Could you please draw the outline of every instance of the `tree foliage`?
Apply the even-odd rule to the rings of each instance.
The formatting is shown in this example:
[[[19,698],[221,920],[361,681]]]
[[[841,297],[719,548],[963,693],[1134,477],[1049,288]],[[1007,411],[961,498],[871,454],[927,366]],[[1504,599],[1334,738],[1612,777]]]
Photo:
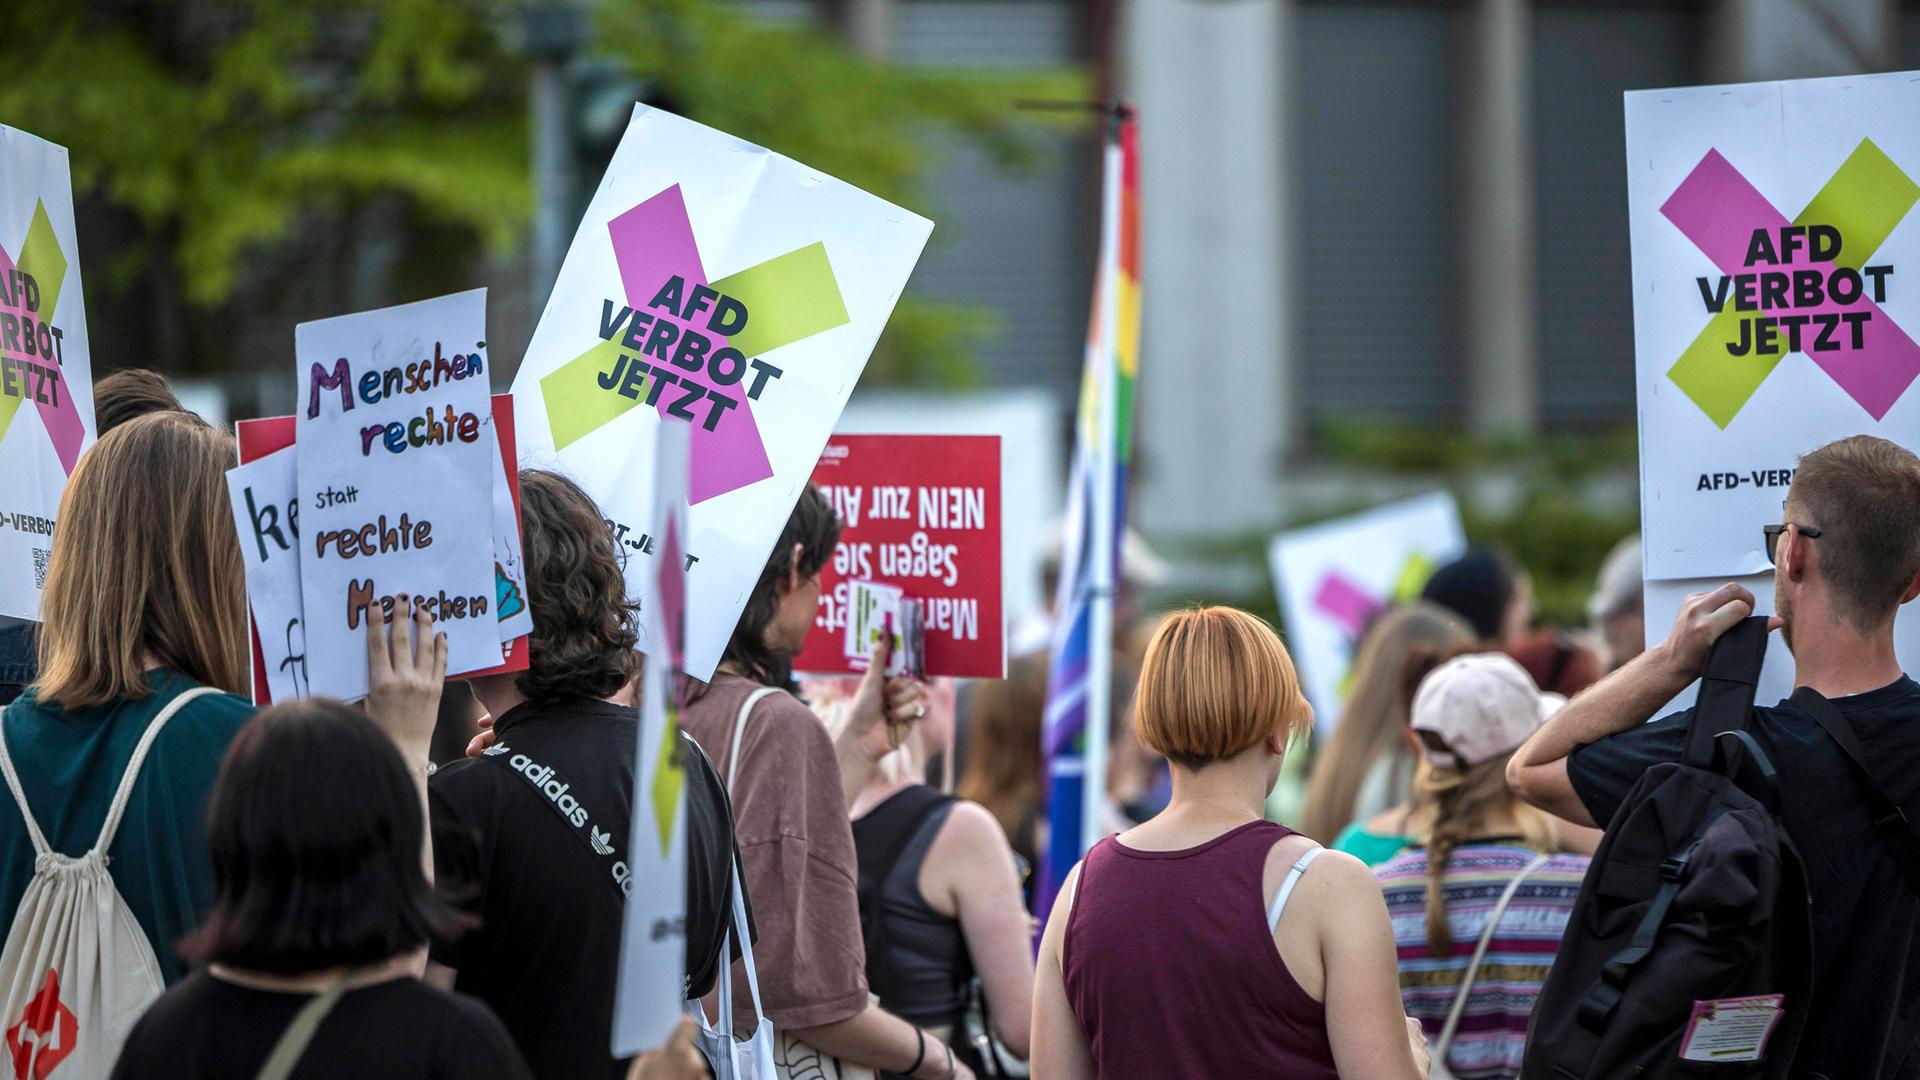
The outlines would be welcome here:
[[[527,107],[531,62],[515,44],[522,6],[500,0],[10,0],[0,7],[0,35],[11,61],[0,83],[0,120],[70,147],[77,195],[117,224],[106,265],[88,265],[94,291],[136,295],[151,327],[171,327],[182,339],[171,352],[217,368],[252,366],[209,345],[230,338],[235,320],[319,315],[476,285],[482,259],[502,260],[521,249],[531,214]],[[905,70],[861,59],[813,30],[756,25],[712,0],[609,0],[591,5],[591,52],[633,74],[650,95],[701,121],[778,150],[910,207],[928,163],[917,135],[930,127],[959,131],[1009,157],[1017,153],[1009,103],[1032,88],[1020,83]],[[963,379],[965,347],[987,324],[978,311],[905,301],[875,371],[905,378]],[[384,269],[372,298],[364,280],[370,258]]]

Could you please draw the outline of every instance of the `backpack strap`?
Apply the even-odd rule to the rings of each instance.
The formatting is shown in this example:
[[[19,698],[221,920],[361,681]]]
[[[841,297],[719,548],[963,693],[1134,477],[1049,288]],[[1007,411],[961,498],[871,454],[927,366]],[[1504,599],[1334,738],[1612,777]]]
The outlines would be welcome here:
[[[762,700],[778,692],[777,688],[761,687],[751,693],[743,703],[738,712],[729,747],[726,784],[730,797],[734,786],[742,738],[753,708]]]
[[[104,856],[113,840],[146,756],[162,730],[178,711],[194,699],[217,692],[217,688],[198,686],[176,695],[149,723],[135,747],[113,797],[101,832],[90,853]],[[37,857],[52,851],[31,811],[4,737],[4,731],[0,729],[0,770],[23,818]]]
[[[174,697],[149,724],[135,748],[110,805],[106,820],[92,853],[104,856],[113,841],[145,759],[151,747],[167,724],[185,705],[198,698],[218,692],[215,687],[197,686]]]
[[[1902,808],[1890,797],[1876,779],[1855,731],[1840,709],[1812,687],[1797,688],[1789,700],[1790,704],[1811,716],[1838,746],[1853,768],[1866,794],[1874,831],[1907,880],[1910,889],[1920,896],[1920,840]]]
[[[276,1043],[254,1080],[288,1080],[325,1019],[348,990],[351,980],[360,973],[358,968],[343,974],[338,981],[303,1005],[296,1013]]]
[[[742,891],[744,874],[736,845],[732,862],[734,904],[730,934],[723,939],[719,981],[724,995],[722,1001],[724,1023],[731,1025],[731,989],[730,960],[731,942],[737,940],[747,967],[758,1011],[757,975],[753,972],[751,926]],[[763,686],[751,692],[738,710],[728,749],[726,785],[730,809],[733,795],[742,739],[753,709],[761,701],[779,691],[775,688]]]
[[[1431,1055],[1433,1061],[1443,1065],[1453,1042],[1469,999],[1470,993],[1501,918],[1523,882],[1550,859],[1550,854],[1540,853],[1510,881],[1491,911],[1446,1019],[1438,1041],[1434,1044]]]
[[[1735,625],[1714,643],[1701,676],[1700,687],[1689,726],[1684,764],[1707,770],[1712,767],[1716,737],[1723,732],[1745,730],[1749,723],[1768,642],[1767,616],[1752,616]]]
[[[1598,1034],[1622,999],[1627,982],[1634,969],[1650,954],[1668,914],[1686,878],[1692,857],[1701,839],[1697,833],[1679,853],[1663,860],[1658,871],[1661,883],[1628,944],[1617,952],[1601,969],[1600,977],[1589,989],[1578,1006],[1577,1019],[1588,1031]]]
[[[50,847],[30,809],[4,738],[4,728],[0,726],[0,770],[23,818],[37,859],[49,853]]]

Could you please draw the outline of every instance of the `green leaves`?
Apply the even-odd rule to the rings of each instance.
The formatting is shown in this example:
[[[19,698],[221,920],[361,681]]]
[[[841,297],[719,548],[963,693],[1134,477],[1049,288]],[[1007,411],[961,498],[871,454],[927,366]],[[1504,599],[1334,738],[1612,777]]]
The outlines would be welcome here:
[[[228,338],[235,320],[266,317],[290,296],[297,311],[368,300],[354,268],[369,259],[389,269],[386,289],[444,291],[473,284],[475,255],[512,256],[526,241],[532,209],[527,122],[530,64],[516,40],[525,5],[507,0],[176,0],[160,5],[104,0],[8,0],[0,5],[0,40],[10,41],[8,74],[0,82],[0,119],[70,147],[77,196],[128,212],[94,280],[106,301],[136,288],[184,299],[185,339],[160,352],[224,367],[236,361],[194,346]],[[932,167],[929,132],[954,131],[1015,168],[1024,159],[1021,125],[1058,122],[1012,109],[1020,97],[1085,98],[1087,80],[1077,72],[963,73],[908,69],[863,59],[823,32],[748,21],[717,0],[603,0],[583,4],[591,17],[587,61],[612,62],[642,80],[648,100],[787,154],[908,207],[933,214],[917,184]],[[972,351],[993,328],[990,312],[918,299],[908,293],[872,365],[876,378],[950,386],[973,382]]]

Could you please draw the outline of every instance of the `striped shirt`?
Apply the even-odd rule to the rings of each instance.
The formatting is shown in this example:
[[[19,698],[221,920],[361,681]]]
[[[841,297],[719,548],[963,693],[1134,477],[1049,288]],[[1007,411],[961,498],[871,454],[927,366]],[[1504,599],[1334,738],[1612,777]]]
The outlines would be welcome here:
[[[1511,900],[1490,943],[1446,1063],[1460,1080],[1493,1080],[1519,1076],[1529,1015],[1558,947],[1590,860],[1582,855],[1557,855],[1532,873]],[[1403,1004],[1408,1015],[1421,1021],[1429,1040],[1437,1040],[1490,912],[1508,883],[1537,856],[1534,851],[1514,843],[1495,841],[1459,847],[1454,851],[1445,877],[1446,911],[1454,943],[1448,955],[1436,956],[1428,947],[1425,909],[1429,861],[1425,848],[1411,848],[1374,869],[1386,899],[1396,939]]]

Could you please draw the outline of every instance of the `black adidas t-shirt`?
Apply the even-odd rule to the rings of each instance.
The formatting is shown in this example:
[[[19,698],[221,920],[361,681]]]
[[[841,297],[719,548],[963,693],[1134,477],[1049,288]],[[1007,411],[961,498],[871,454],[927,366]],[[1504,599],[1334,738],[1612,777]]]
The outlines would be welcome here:
[[[429,780],[437,880],[447,895],[480,919],[480,926],[457,942],[436,944],[431,958],[457,970],[456,988],[491,1005],[540,1077],[623,1077],[625,1068],[610,1055],[626,868],[638,719],[635,710],[595,699],[577,697],[521,704],[495,720],[496,743],[486,756],[446,765]],[[696,745],[684,737],[689,854],[687,944],[691,986],[700,993],[711,987],[730,908],[731,817],[722,780]],[[630,888],[648,888],[648,881],[632,880]]]
[[[1755,709],[1749,729],[1779,771],[1783,823],[1808,871],[1815,956],[1812,1004],[1793,1073],[1796,1080],[1888,1080],[1920,1077],[1920,902],[1872,829],[1862,786],[1840,749],[1810,717],[1784,703]],[[1920,822],[1920,685],[1905,676],[1889,686],[1833,702],[1853,727],[1882,785],[1913,821]],[[1606,827],[1629,790],[1649,766],[1683,757],[1690,709],[1576,750],[1567,763],[1572,786],[1596,822]]]
[[[381,1077],[390,1080],[530,1080],[533,1076],[498,1019],[474,999],[437,990],[407,976],[346,992],[327,1014],[291,1075],[291,1080],[332,1080],[344,1077]],[[230,983],[202,971],[194,973],[162,995],[133,1027],[111,1076],[116,1080],[253,1080],[298,1011],[313,998],[312,994],[257,990]]]

